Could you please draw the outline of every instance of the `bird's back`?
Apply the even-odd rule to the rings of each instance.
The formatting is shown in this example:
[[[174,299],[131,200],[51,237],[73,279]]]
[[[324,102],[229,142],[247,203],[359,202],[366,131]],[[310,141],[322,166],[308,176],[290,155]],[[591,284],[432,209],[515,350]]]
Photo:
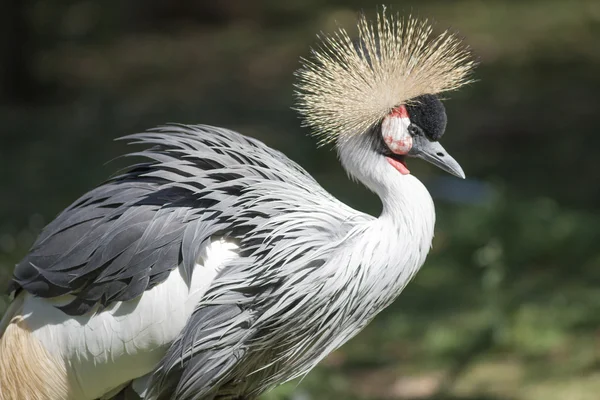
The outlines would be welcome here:
[[[304,170],[281,153],[270,148],[258,141],[229,130],[205,126],[168,126],[157,130],[128,137],[133,142],[153,146],[148,149],[133,154],[147,159],[89,192],[72,204],[44,229],[30,251],[15,269],[12,289],[22,288],[35,295],[46,298],[78,293],[75,299],[60,309],[71,315],[82,315],[96,305],[105,306],[116,301],[130,300],[164,280],[167,274],[181,264],[187,274],[191,272],[200,252],[199,244],[214,235],[240,240],[263,222],[302,207],[308,212],[341,208],[340,216],[332,212],[332,223],[356,213],[328,194]]]

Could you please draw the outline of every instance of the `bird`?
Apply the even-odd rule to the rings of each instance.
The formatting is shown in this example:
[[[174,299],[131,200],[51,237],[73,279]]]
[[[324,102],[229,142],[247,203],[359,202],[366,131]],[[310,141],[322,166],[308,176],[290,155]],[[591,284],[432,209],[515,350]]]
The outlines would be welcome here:
[[[454,32],[435,33],[430,21],[382,9],[372,21],[362,14],[357,19],[357,35],[351,35],[343,28],[321,38],[296,72],[295,109],[319,146],[332,146],[350,179],[360,182],[381,199],[382,213],[376,217],[354,209],[335,198],[298,164],[260,141],[225,128],[203,125],[169,124],[123,138],[142,149],[129,154],[144,160],[126,168],[74,201],[42,230],[32,247],[14,269],[8,291],[13,298],[0,324],[0,400],[89,400],[102,399],[253,400],[277,385],[305,375],[329,354],[360,332],[375,316],[395,300],[424,263],[432,243],[435,220],[434,203],[426,188],[408,169],[407,161],[418,157],[458,177],[466,177],[459,164],[439,143],[448,123],[442,95],[472,82],[474,65],[470,50]]]

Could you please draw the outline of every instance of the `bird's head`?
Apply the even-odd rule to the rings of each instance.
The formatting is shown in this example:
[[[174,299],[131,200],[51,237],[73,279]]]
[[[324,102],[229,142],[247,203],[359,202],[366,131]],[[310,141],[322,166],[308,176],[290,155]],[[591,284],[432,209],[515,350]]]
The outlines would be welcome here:
[[[387,14],[384,8],[373,25],[363,15],[358,21],[358,38],[352,39],[343,28],[331,36],[322,37],[318,48],[312,52],[312,58],[303,60],[303,66],[297,73],[297,108],[304,118],[304,122],[319,139],[321,144],[334,142],[346,167],[350,164],[369,164],[360,168],[393,168],[402,175],[410,174],[406,164],[407,157],[421,158],[456,176],[465,178],[460,166],[444,149],[439,142],[445,130],[447,120],[444,106],[439,96],[470,82],[469,76],[474,66],[468,50],[456,36],[447,31],[437,36],[433,35],[431,26],[427,21]]]
[[[381,153],[394,168],[404,176],[410,173],[406,165],[406,157],[417,157],[430,162],[443,170],[461,178],[465,177],[461,167],[445,150],[438,141],[444,133],[447,120],[444,105],[435,95],[425,94],[414,99],[414,103],[407,105],[400,105],[396,107],[383,119],[379,130],[385,146],[381,146]]]

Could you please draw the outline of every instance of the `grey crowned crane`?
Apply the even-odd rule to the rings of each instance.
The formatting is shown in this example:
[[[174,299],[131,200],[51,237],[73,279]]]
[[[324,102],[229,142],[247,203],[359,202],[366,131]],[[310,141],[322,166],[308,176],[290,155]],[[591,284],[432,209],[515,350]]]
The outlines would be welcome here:
[[[31,250],[15,268],[10,290],[14,297],[0,325],[0,400],[59,400],[132,399],[163,400],[254,399],[272,387],[308,373],[322,359],[358,333],[399,294],[423,264],[432,242],[435,216],[432,198],[419,180],[409,173],[405,162],[411,157],[421,158],[457,176],[465,177],[459,165],[438,142],[445,130],[446,114],[438,95],[467,83],[473,66],[468,51],[452,33],[433,35],[429,23],[383,12],[372,25],[362,16],[358,23],[359,38],[353,41],[344,30],[324,39],[298,72],[297,108],[322,143],[333,143],[346,172],[381,197],[383,211],[377,218],[352,209],[334,198],[297,164],[258,141],[227,129],[208,126],[170,125],[127,137],[130,141],[147,146],[137,154],[146,160],[83,195],[44,228]]]

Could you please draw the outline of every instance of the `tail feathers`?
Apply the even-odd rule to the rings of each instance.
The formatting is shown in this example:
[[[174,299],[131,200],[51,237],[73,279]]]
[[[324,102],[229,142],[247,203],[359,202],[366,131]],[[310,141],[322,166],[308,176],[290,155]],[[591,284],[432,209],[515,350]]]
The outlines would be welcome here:
[[[70,398],[67,374],[65,365],[53,357],[27,327],[26,320],[21,314],[23,299],[23,294],[14,300],[0,324],[0,376],[0,400],[66,400]]]

